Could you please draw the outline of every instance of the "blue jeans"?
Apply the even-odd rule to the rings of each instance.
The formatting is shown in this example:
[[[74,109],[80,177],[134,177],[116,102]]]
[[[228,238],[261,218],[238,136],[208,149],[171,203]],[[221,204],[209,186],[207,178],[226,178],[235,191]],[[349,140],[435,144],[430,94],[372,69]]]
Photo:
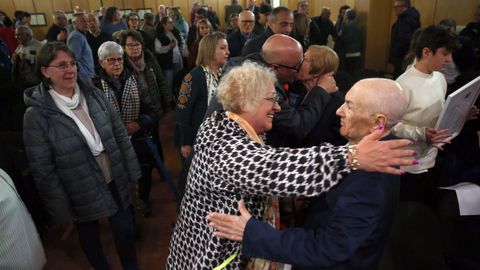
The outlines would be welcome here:
[[[123,269],[138,269],[138,266],[135,247],[135,229],[132,212],[133,213],[131,204],[127,209],[120,209],[113,215],[108,218],[114,237],[115,244]],[[80,244],[90,264],[97,270],[104,270],[111,269],[104,254],[100,239],[99,220],[93,220],[95,221],[80,222],[76,223]]]

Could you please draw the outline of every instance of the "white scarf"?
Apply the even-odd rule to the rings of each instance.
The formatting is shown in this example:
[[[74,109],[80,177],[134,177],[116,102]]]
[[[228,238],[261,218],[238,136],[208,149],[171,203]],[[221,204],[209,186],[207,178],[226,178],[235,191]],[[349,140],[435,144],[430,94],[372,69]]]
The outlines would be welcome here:
[[[76,84],[75,89],[75,93],[71,99],[65,96],[59,94],[59,93],[52,89],[49,90],[49,93],[57,106],[61,111],[74,120],[74,121],[80,130],[86,140],[91,152],[94,156],[98,156],[104,149],[101,139],[89,115],[88,107],[82,93],[79,89],[78,84]],[[93,127],[94,132],[93,136],[80,120],[72,111],[73,109],[77,108],[80,103],[82,107],[86,112],[88,116],[88,121],[90,121]]]

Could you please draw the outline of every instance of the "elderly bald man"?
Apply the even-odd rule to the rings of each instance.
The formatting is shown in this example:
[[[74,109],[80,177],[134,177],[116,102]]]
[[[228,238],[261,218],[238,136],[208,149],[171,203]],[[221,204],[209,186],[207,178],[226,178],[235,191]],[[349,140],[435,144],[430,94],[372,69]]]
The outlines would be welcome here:
[[[239,14],[238,21],[239,29],[228,36],[227,41],[229,45],[230,57],[235,57],[241,55],[244,44],[249,40],[255,37],[253,31],[255,24],[255,16],[252,12],[248,10],[244,10]]]
[[[357,170],[346,177],[341,183],[326,194],[312,200],[303,229],[296,228],[279,231],[269,225],[251,217],[241,201],[239,208],[241,216],[232,216],[215,213],[209,214],[207,218],[216,231],[213,235],[233,240],[242,241],[242,254],[246,257],[257,257],[292,264],[295,269],[344,269],[367,270],[376,269],[390,229],[398,202],[400,180],[399,176],[382,173],[375,173]],[[380,127],[384,127],[384,140],[392,139],[388,131],[401,119],[407,108],[407,102],[398,83],[387,79],[368,79],[357,82],[347,94],[343,105],[336,112],[341,118],[341,134],[352,144],[356,144],[364,137]]]

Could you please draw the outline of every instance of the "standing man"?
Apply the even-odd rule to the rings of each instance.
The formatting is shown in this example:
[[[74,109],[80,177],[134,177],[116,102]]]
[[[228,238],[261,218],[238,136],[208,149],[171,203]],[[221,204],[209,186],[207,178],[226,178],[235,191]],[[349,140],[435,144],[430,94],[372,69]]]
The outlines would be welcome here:
[[[158,12],[155,16],[155,24],[158,24],[162,18],[166,16],[166,9],[165,5],[161,4],[158,7]]]
[[[331,12],[329,7],[323,7],[322,9],[321,16],[313,17],[310,26],[310,44],[323,45],[327,45],[328,40],[328,36],[331,35],[334,39],[338,36],[332,21],[330,20]]]
[[[93,60],[94,62],[95,70],[98,70],[100,66],[99,62],[98,53],[98,49],[100,45],[107,41],[111,41],[112,40],[111,36],[104,32],[100,31],[100,23],[95,13],[90,13],[87,15],[88,31],[86,34],[87,41],[92,51]]]
[[[73,52],[75,56],[77,62],[78,68],[78,77],[89,81],[93,78],[94,72],[94,63],[92,50],[88,42],[86,37],[86,33],[88,29],[87,16],[83,13],[74,14],[74,20],[73,22],[75,29],[69,36],[67,40],[67,45]]]
[[[255,23],[255,15],[251,11],[245,10],[239,14],[239,29],[231,34],[227,39],[229,45],[230,57],[235,57],[241,55],[244,44],[249,40],[254,37],[253,31]]]
[[[37,40],[33,37],[33,33],[30,27],[23,25],[19,25],[15,30],[15,38],[19,41],[20,45],[17,46],[15,52],[12,56],[13,70],[12,74],[13,82],[17,82],[18,89],[22,91],[29,87],[36,85],[40,81],[35,71],[35,62],[37,49],[41,47],[42,43]]]
[[[293,14],[291,10],[286,7],[281,6],[274,9],[269,17],[268,26],[263,34],[257,37],[252,39],[246,43],[242,51],[242,57],[252,53],[261,51],[263,45],[268,38],[274,34],[283,34],[289,36],[292,31],[293,27]]]
[[[262,3],[259,8],[258,15],[259,16],[258,21],[256,21],[255,27],[253,31],[257,36],[263,34],[265,31],[267,27],[268,19],[270,15],[272,12],[272,8],[269,4],[263,3]]]
[[[238,0],[231,0],[231,5],[225,6],[225,20],[224,20],[227,25],[230,23],[230,18],[231,14],[237,13],[238,14],[242,12],[243,10],[242,5],[241,7],[238,3]]]
[[[394,10],[397,16],[397,20],[393,25],[391,31],[391,38],[389,62],[394,66],[394,77],[397,78],[403,71],[403,60],[408,51],[412,35],[420,26],[420,14],[415,8],[410,6],[410,0],[394,0]]]
[[[62,11],[55,11],[53,15],[53,24],[46,33],[45,38],[48,42],[57,41],[66,42],[68,35],[67,28],[66,28],[68,24],[67,18],[64,12]]]

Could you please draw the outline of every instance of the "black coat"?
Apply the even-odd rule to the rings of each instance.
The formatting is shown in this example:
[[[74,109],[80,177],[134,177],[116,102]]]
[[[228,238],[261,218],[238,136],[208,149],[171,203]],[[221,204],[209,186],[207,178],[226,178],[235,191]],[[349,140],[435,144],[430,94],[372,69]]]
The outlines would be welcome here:
[[[99,135],[110,159],[113,179],[113,187],[118,191],[119,201],[115,200],[109,187],[106,183],[101,170],[94,158],[81,131],[72,119],[66,115],[56,106],[47,89],[43,84],[27,89],[24,94],[27,109],[24,116],[24,130],[23,137],[29,162],[30,169],[40,196],[44,202],[52,223],[65,223],[73,220],[84,221],[95,220],[115,214],[119,208],[126,209],[131,203],[131,189],[130,182],[137,180],[141,177],[140,167],[126,131],[118,115],[101,91],[90,85],[79,81],[80,88],[85,97],[90,116]]]
[[[247,38],[239,31],[241,30],[237,30],[230,35],[228,36],[227,40],[229,47],[230,57],[234,57],[239,56],[242,54],[242,50],[247,40]],[[252,32],[251,36],[252,35],[250,39],[255,38],[255,36]]]
[[[389,61],[393,64],[401,64],[403,60],[409,49],[409,47],[413,33],[420,27],[420,15],[418,11],[413,7],[411,7],[399,16],[398,16],[397,20],[393,25],[391,31],[390,54]]]
[[[273,34],[272,30],[268,27],[267,28],[263,34],[259,36],[248,41],[243,47],[242,54],[240,55],[245,56],[246,56],[253,53],[257,53],[261,52],[262,47],[266,40]]]

